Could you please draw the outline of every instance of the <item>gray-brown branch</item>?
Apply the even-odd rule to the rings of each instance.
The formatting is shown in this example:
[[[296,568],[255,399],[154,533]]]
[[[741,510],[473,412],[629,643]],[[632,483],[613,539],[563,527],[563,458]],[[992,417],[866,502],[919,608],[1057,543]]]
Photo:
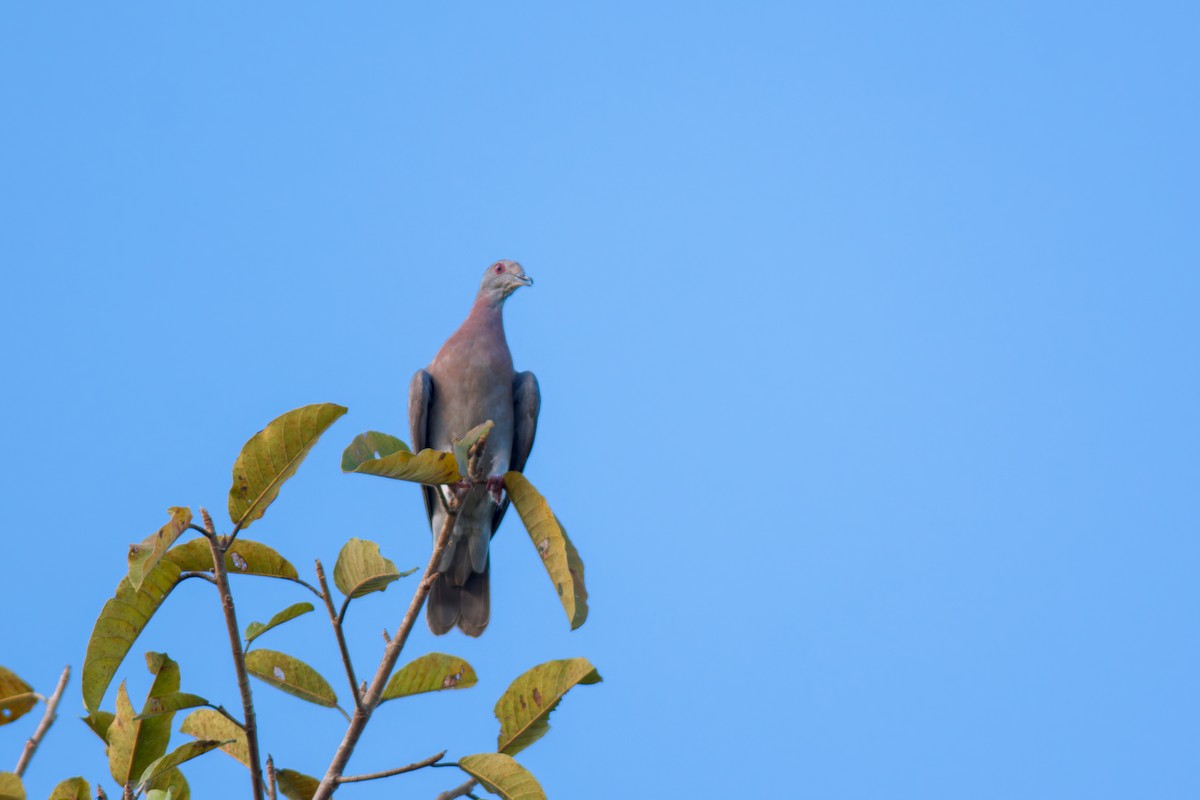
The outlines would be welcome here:
[[[343,776],[338,779],[340,784],[366,781],[384,778],[402,774],[434,765],[445,756],[446,750],[417,762],[401,767],[374,773],[352,776]]]
[[[201,509],[208,532],[208,540],[213,560],[214,576],[218,587],[243,707],[243,727],[247,740],[252,789],[255,800],[264,800],[264,787],[255,714],[247,669],[233,601],[224,562],[226,548],[219,541],[211,522],[211,518],[205,510]]]
[[[327,610],[339,649],[356,708],[361,704],[361,694],[344,634],[342,621],[333,604],[330,590],[322,563],[318,558],[315,563],[315,567],[321,592],[321,596]]]
[[[70,677],[70,665],[64,668],[54,691],[47,701],[47,705],[42,719],[32,735],[25,745],[14,770],[15,774],[19,777],[23,775],[37,749],[45,735],[56,719],[57,707]]]
[[[371,683],[357,707],[343,740],[339,746],[330,765],[312,800],[329,800],[337,786],[356,745],[375,709],[381,701],[382,694],[435,579],[438,575],[438,565],[446,548],[458,514],[458,509],[454,508],[447,516],[438,537],[429,562],[400,626],[395,635],[386,647],[381,662]]]

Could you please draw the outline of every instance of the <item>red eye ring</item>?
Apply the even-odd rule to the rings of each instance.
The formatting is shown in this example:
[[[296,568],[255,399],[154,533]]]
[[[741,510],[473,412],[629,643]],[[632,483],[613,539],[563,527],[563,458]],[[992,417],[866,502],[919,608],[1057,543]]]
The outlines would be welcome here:
[[[504,268],[503,264],[495,264],[494,270],[497,274],[504,273]]]

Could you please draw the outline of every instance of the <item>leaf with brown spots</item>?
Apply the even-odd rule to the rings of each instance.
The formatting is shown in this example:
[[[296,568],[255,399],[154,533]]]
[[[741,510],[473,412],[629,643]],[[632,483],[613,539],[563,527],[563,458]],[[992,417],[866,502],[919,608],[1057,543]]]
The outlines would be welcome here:
[[[20,777],[13,773],[7,772],[0,772],[0,800],[26,800],[26,794]]]
[[[588,615],[587,592],[584,580],[584,566],[578,552],[568,537],[565,529],[551,510],[546,500],[520,472],[510,471],[504,475],[505,486],[512,501],[518,512],[554,586],[573,630],[584,624]]]
[[[58,783],[52,791],[49,800],[91,800],[91,787],[83,777],[72,777]]]
[[[423,693],[449,689],[460,689],[474,686],[477,682],[477,677],[473,668],[462,658],[440,653],[430,653],[413,660],[390,678],[382,694],[381,701]]]
[[[453,454],[426,448],[415,454],[400,440],[378,432],[370,431],[357,436],[344,451],[341,467],[343,472],[365,474],[431,485],[456,483],[462,479]]]
[[[291,477],[320,437],[333,423],[348,411],[345,407],[330,403],[320,403],[301,407],[279,416],[247,441],[234,464],[232,485],[229,494],[228,511],[236,528],[245,528],[263,516],[267,507],[276,499],[283,483]]]
[[[543,736],[549,729],[548,717],[568,691],[577,684],[594,684],[602,680],[595,668],[584,657],[546,662],[531,669],[513,681],[495,705],[495,714],[501,724],[497,750],[513,756]]]
[[[290,562],[274,549],[260,542],[238,538],[231,547],[224,560],[227,572],[232,575],[242,574],[291,579],[298,579],[298,572]],[[182,571],[212,572],[213,566],[211,550],[207,539],[199,538],[176,547],[166,554],[164,561],[171,561]]]
[[[131,545],[128,553],[129,577],[134,589],[141,589],[146,573],[154,568],[192,521],[192,513],[189,508],[179,507],[172,507],[168,509],[170,520],[155,533],[148,537],[140,543]]]

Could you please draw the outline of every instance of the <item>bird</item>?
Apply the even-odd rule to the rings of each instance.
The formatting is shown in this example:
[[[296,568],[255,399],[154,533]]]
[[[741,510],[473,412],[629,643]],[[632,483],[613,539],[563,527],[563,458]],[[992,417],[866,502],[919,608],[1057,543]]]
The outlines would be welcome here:
[[[472,307],[464,322],[444,343],[428,366],[415,372],[410,384],[408,413],[415,453],[425,448],[450,451],[453,441],[489,419],[494,423],[479,463],[487,482],[467,488],[427,600],[426,619],[433,634],[443,635],[456,626],[468,636],[479,637],[487,627],[490,616],[489,545],[510,503],[503,491],[503,475],[510,470],[523,471],[533,447],[541,401],[539,385],[532,371],[515,372],[504,331],[502,313],[504,302],[519,288],[534,284],[518,262],[504,259],[491,264],[485,272]],[[421,487],[428,520],[435,538],[443,526],[447,513],[441,487]]]

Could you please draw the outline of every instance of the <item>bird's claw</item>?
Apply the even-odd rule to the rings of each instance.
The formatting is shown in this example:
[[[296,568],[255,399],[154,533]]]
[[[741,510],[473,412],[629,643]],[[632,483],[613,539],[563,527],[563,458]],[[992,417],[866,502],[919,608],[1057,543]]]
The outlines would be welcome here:
[[[492,476],[487,479],[487,490],[493,501],[497,504],[501,502],[503,487],[504,489],[504,480],[502,476]]]

